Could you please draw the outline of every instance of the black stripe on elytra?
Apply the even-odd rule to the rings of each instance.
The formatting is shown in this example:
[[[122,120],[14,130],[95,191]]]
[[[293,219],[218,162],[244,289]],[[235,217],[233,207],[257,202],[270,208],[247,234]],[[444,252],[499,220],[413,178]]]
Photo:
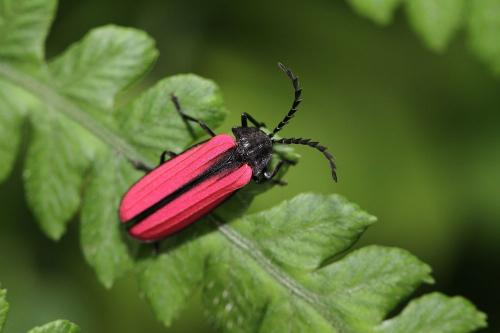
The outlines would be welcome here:
[[[211,177],[218,174],[232,171],[244,164],[237,156],[236,149],[233,147],[224,153],[213,165],[203,172],[173,192],[169,194],[151,206],[147,208],[129,220],[125,222],[126,228],[129,229],[167,205],[171,202]]]

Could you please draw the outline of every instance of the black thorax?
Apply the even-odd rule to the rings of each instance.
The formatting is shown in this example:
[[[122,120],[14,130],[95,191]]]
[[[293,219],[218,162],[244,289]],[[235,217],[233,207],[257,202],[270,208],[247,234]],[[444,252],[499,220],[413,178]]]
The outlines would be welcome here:
[[[236,127],[232,129],[237,141],[236,149],[235,147],[237,156],[240,161],[249,165],[252,169],[254,177],[258,177],[266,168],[272,157],[272,141],[266,133],[255,127]]]

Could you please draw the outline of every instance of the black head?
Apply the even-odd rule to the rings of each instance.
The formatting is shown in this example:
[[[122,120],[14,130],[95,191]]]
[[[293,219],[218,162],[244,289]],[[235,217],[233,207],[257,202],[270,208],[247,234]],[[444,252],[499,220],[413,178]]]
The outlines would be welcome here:
[[[273,143],[271,138],[257,127],[235,127],[232,129],[237,141],[236,151],[241,161],[247,163],[252,169],[254,176],[259,176],[265,169],[272,157],[272,147]]]
[[[272,157],[272,145],[277,144],[292,144],[305,145],[316,149],[321,152],[328,161],[331,169],[332,177],[337,182],[336,167],[332,153],[328,152],[326,147],[317,142],[310,139],[296,138],[292,138],[274,139],[274,136],[285,127],[294,116],[298,109],[298,107],[302,100],[301,98],[302,90],[299,84],[298,77],[288,68],[282,64],[278,63],[279,66],[289,78],[292,83],[294,91],[294,98],[290,110],[280,123],[275,127],[271,133],[267,135],[268,140],[267,141],[263,138],[266,134],[257,128],[242,128],[241,133],[239,128],[233,130],[238,140],[238,135],[241,137],[250,137],[249,146],[257,148],[260,144],[263,148],[262,153],[253,152],[252,155],[255,159],[259,173],[263,170]]]

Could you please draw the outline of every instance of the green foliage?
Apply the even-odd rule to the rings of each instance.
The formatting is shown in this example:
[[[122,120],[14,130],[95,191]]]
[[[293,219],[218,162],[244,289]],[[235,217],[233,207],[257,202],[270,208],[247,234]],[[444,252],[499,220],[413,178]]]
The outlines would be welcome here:
[[[0,181],[4,180],[10,172],[15,158],[15,153],[19,145],[20,138],[19,134],[22,128],[23,118],[27,111],[27,101],[29,100],[29,96],[18,89],[4,82],[0,78],[0,110],[8,110],[11,112],[0,112],[0,159],[3,161],[0,164]]]
[[[455,0],[409,0],[405,1],[391,0],[348,0],[355,11],[379,24],[389,24],[398,6],[404,4],[411,26],[429,48],[437,52],[443,52],[458,30],[467,29],[470,46],[477,56],[490,66],[494,74],[500,74],[500,40],[497,35],[500,28],[500,0],[485,0],[477,1]]]
[[[197,228],[191,228],[181,233],[179,237],[167,239],[162,245],[162,254],[155,257],[150,256],[141,262],[138,268],[140,288],[152,306],[159,320],[168,326],[188,302],[195,291],[201,284],[204,278],[205,262],[215,243],[220,240],[215,240],[212,234],[207,233],[210,229],[209,221],[206,219],[199,222],[201,226]]]
[[[233,332],[276,331],[299,332],[405,332],[414,325],[423,332],[442,332],[442,326],[452,330],[469,332],[484,325],[484,315],[472,308],[467,300],[437,295],[437,303],[427,303],[428,295],[411,303],[400,316],[383,321],[384,317],[400,301],[408,296],[421,282],[431,282],[430,268],[408,252],[400,249],[372,246],[354,251],[341,260],[332,263],[330,258],[341,254],[375,219],[338,195],[325,197],[306,193],[268,211],[242,217],[232,222],[231,227],[219,226],[220,233],[205,233],[198,230],[196,235],[189,231],[181,234],[180,239],[168,240],[163,253],[156,258],[149,258],[142,263],[140,279],[141,286],[159,318],[166,324],[170,323],[200,284],[205,305],[211,318],[221,331]],[[446,319],[434,316],[432,321],[421,317],[420,312],[442,309],[448,312]],[[406,321],[407,314],[416,312],[416,323]],[[294,230],[293,224],[303,223],[301,232]],[[283,227],[292,223],[290,230]]]
[[[117,226],[117,209],[121,196],[126,190],[140,175],[123,157],[115,154],[110,150],[106,150],[94,164],[90,172],[92,176],[85,192],[81,215],[81,245],[87,262],[95,269],[100,280],[107,288],[111,287],[115,278],[123,274],[132,267],[133,262],[126,245],[122,240],[119,228]]]
[[[220,125],[226,114],[219,90],[213,82],[191,74],[174,76],[160,81],[129,104],[118,110],[114,105],[116,95],[145,74],[157,56],[153,41],[145,33],[133,29],[110,26],[95,29],[53,61],[46,64],[43,55],[43,43],[55,7],[53,2],[34,0],[0,0],[0,37],[11,33],[16,39],[5,38],[0,41],[0,115],[2,122],[0,157],[7,164],[0,169],[0,178],[6,178],[17,153],[24,119],[30,120],[30,140],[24,168],[24,178],[28,201],[44,232],[54,240],[61,237],[69,220],[81,209],[81,244],[86,260],[95,270],[101,282],[107,287],[132,268],[139,277],[140,288],[161,321],[169,325],[195,293],[201,291],[209,317],[222,331],[235,332],[273,331],[354,332],[461,331],[468,332],[485,325],[484,316],[464,299],[435,295],[426,296],[410,303],[400,315],[384,320],[388,313],[423,282],[432,282],[429,267],[404,250],[375,246],[366,247],[340,257],[376,219],[340,196],[301,195],[270,210],[252,215],[242,215],[254,196],[270,187],[252,185],[241,191],[216,212],[224,221],[213,215],[164,242],[159,256],[151,256],[151,249],[126,244],[117,217],[117,210],[121,194],[141,175],[131,167],[131,160],[153,165],[162,150],[182,151],[204,133],[195,127],[192,134],[175,111],[169,98],[172,92],[178,96],[186,112],[205,121],[211,128]],[[69,323],[57,322],[38,328],[32,332],[75,330]],[[390,9],[397,2],[389,1],[378,15],[380,21],[388,20]],[[427,312],[436,313],[437,308],[447,316],[423,316]],[[282,148],[284,154],[297,158],[290,149]],[[430,19],[417,23],[423,27],[435,21]],[[440,45],[445,37],[439,37],[436,43]],[[6,310],[1,310],[0,322]],[[374,2],[366,10],[376,7]]]
[[[64,320],[57,320],[55,321],[32,329],[27,333],[76,333],[80,332],[80,329],[74,324],[68,321]]]
[[[67,51],[50,63],[49,69],[55,86],[60,93],[77,100],[86,102],[104,110],[112,110],[115,95],[142,76],[155,60],[158,53],[154,46],[154,41],[145,33],[137,30],[113,26],[106,26],[90,31],[82,40],[69,47]]]
[[[266,256],[286,267],[301,270],[315,270],[324,262],[333,256],[342,252],[352,245],[368,226],[375,222],[375,218],[369,215],[339,196],[327,197],[312,195],[302,195],[270,210],[254,215],[245,217],[245,223],[236,224],[238,230],[252,238],[263,251]]]
[[[186,124],[178,115],[171,100],[171,94],[175,92],[179,98],[185,112],[190,115],[201,119],[211,126],[221,124],[226,115],[221,96],[217,87],[213,82],[191,74],[185,74],[163,79],[145,92],[129,105],[116,113],[116,120],[125,138],[129,143],[141,148],[141,150],[148,158],[156,163],[159,158],[159,152],[166,150],[180,152],[193,141],[192,135],[186,129]],[[203,130],[194,126],[193,130],[196,137],[200,137],[204,134]]]
[[[462,23],[462,17],[464,12],[465,0],[407,0],[406,7],[410,22],[415,31],[426,43],[430,48],[441,53],[445,48],[449,41],[460,27]]]
[[[469,4],[468,31],[469,35],[469,40],[471,47],[480,58],[491,66],[493,71],[497,74],[500,74],[500,40],[498,36],[500,29],[500,0],[484,0],[480,1],[471,1]]]
[[[6,299],[6,290],[0,288],[0,332],[2,331],[5,324],[9,308],[9,305]]]
[[[367,16],[374,20],[376,23],[385,25],[390,23],[393,17],[393,13],[397,7],[401,4],[402,0],[348,0],[349,3],[360,15]]]
[[[68,321],[64,320],[57,320],[41,326],[32,329],[27,333],[77,333],[81,330],[74,324]],[[3,328],[5,324],[7,315],[9,309],[9,305],[6,299],[6,290],[0,288],[0,332],[3,332]]]
[[[463,333],[472,331],[479,325],[485,325],[485,316],[474,310],[474,306],[468,301],[461,297],[454,297],[450,298],[437,293],[431,293],[411,302],[399,317],[385,321],[376,331],[378,332],[391,333],[395,332],[416,333],[436,332],[449,333]]]
[[[43,62],[44,52],[44,41],[47,35],[49,27],[53,19],[57,2],[56,0],[35,0],[29,1],[7,0],[3,0],[0,4],[0,57],[3,59],[9,59],[10,61],[28,63],[32,62],[39,63]]]
[[[57,239],[64,233],[65,225],[77,210],[80,204],[80,191],[83,180],[82,176],[89,164],[89,159],[85,151],[84,144],[86,140],[78,135],[82,131],[76,124],[47,109],[39,106],[38,112],[31,115],[32,134],[23,173],[28,202],[32,208],[42,228],[50,238]]]

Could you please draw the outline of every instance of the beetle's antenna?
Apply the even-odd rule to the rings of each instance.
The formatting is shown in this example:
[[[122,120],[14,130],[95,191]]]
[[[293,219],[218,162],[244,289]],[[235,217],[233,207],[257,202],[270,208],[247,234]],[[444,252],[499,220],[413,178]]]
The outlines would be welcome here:
[[[294,115],[297,110],[298,106],[302,102],[301,96],[302,90],[299,84],[298,77],[296,77],[292,71],[281,63],[278,61],[278,65],[289,78],[291,80],[294,90],[294,99],[291,107],[289,111],[283,120],[274,128],[273,132],[269,134],[269,138],[273,138],[275,134],[279,132],[290,120]]]
[[[332,154],[327,151],[327,147],[320,145],[319,142],[311,141],[311,139],[297,138],[282,138],[284,139],[275,140],[274,143],[279,144],[294,144],[305,145],[309,146],[318,150],[326,157],[329,162],[332,172],[332,176],[335,182],[337,182],[336,165]]]

